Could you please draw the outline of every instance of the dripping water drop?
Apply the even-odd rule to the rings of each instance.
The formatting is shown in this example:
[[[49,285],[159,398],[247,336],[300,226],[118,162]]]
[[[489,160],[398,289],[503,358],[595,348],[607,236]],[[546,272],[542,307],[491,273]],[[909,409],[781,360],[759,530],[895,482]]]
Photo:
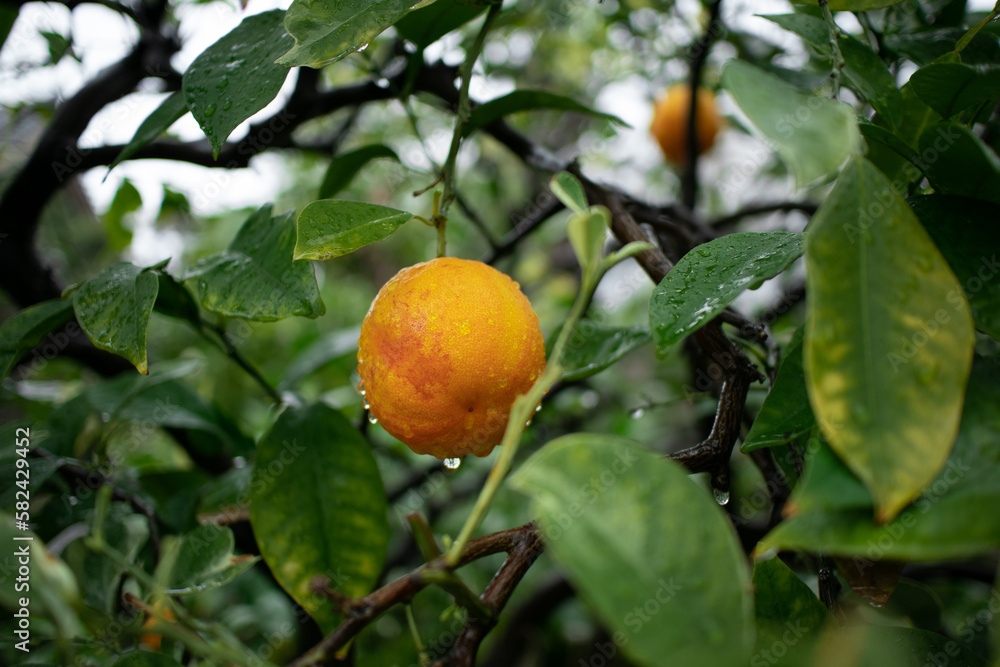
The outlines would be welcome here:
[[[450,470],[454,470],[458,468],[461,464],[461,458],[446,458],[443,462],[445,467]]]
[[[727,490],[713,489],[713,494],[716,502],[721,506],[728,504],[730,497],[729,491]]]

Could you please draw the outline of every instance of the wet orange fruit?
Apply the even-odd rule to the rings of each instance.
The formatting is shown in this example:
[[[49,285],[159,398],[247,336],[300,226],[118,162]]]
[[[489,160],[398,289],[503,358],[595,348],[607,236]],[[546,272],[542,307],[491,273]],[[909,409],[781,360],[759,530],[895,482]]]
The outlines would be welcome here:
[[[664,96],[655,103],[653,118],[650,127],[650,132],[657,140],[667,160],[676,165],[682,165],[686,162],[687,150],[687,131],[690,103],[690,87],[682,82],[669,87]],[[707,89],[699,88],[696,112],[696,129],[698,153],[702,154],[712,146],[718,133],[723,125],[723,120],[717,111],[714,94]]]
[[[454,258],[440,258],[403,269],[381,288],[361,326],[358,358],[359,388],[372,415],[388,432],[418,453],[444,458],[488,455],[502,438],[514,399],[530,388],[545,368],[544,343],[537,316],[516,282],[501,272],[481,262]]]

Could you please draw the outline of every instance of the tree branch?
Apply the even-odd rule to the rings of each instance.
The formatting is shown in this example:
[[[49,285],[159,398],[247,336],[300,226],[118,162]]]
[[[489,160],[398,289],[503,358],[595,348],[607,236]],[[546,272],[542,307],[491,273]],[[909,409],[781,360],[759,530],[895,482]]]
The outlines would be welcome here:
[[[308,667],[321,664],[365,627],[394,605],[407,602],[430,584],[424,575],[429,571],[452,572],[465,565],[481,558],[502,552],[508,553],[508,558],[480,598],[487,605],[502,608],[513,589],[541,551],[541,541],[535,527],[530,524],[470,540],[455,567],[450,567],[443,555],[367,596],[356,599],[340,599],[339,604],[346,618],[336,629],[301,657],[292,663],[290,667]]]
[[[686,134],[686,164],[681,179],[681,201],[688,210],[694,210],[697,198],[698,182],[697,170],[699,145],[697,127],[697,111],[698,97],[697,92],[701,84],[702,72],[713,42],[723,29],[720,16],[721,0],[712,0],[708,6],[709,18],[705,31],[692,47],[693,53],[690,64],[689,85],[691,93],[688,112]]]

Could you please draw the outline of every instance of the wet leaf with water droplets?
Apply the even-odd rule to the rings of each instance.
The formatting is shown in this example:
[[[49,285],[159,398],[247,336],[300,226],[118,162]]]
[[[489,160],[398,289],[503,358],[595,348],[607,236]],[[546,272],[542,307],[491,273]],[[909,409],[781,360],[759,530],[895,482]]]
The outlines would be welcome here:
[[[320,200],[307,205],[297,217],[297,238],[293,255],[295,259],[323,260],[341,256],[387,237],[413,217],[411,213],[369,203],[337,200]]]
[[[333,63],[352,53],[362,50],[376,37],[413,9],[428,2],[425,0],[344,0],[334,3],[314,2],[310,0],[293,0],[283,23],[289,34],[294,37],[294,46],[278,59],[279,63],[286,66],[307,66],[317,68]]]
[[[315,318],[325,313],[325,307],[320,296],[312,265],[305,261],[294,261],[292,255],[295,238],[295,229],[290,213],[272,217],[271,206],[266,205],[248,218],[227,250],[199,261],[185,274],[185,280],[195,292],[203,308],[220,314],[260,321],[274,321],[294,315]]]
[[[86,335],[96,347],[123,357],[135,365],[140,373],[148,374],[146,347],[147,331],[151,314],[157,295],[159,284],[156,274],[126,262],[120,262],[105,269],[99,274],[79,287],[72,295],[73,305],[77,319]]]
[[[242,23],[199,55],[183,75],[183,94],[187,105],[209,140],[216,157],[232,131],[244,121],[264,108],[279,92],[290,70],[273,62],[292,45],[292,39],[286,33],[282,23],[285,12],[274,10],[246,17]]]
[[[650,327],[658,356],[662,358],[683,338],[699,328],[723,311],[743,291],[754,288],[783,271],[804,252],[801,234],[782,232],[748,232],[725,236],[698,247],[684,256],[656,287],[651,297],[649,311]]]

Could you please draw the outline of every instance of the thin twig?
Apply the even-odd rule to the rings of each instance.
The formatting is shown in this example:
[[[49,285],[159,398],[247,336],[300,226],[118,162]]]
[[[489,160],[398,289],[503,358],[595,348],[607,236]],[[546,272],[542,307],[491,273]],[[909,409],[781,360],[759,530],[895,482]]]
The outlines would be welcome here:
[[[694,210],[697,198],[698,182],[697,170],[699,141],[698,142],[697,117],[698,91],[701,85],[702,73],[713,42],[722,29],[721,13],[721,0],[713,0],[708,7],[709,19],[705,31],[694,46],[694,53],[690,65],[689,81],[690,95],[686,132],[686,164],[681,180],[681,201],[687,209]]]
[[[199,331],[208,341],[213,343],[217,346],[249,375],[264,391],[276,404],[282,403],[282,397],[275,388],[271,386],[251,362],[242,355],[229,339],[222,327],[202,322],[202,326]],[[214,336],[209,336],[208,331],[214,332]]]
[[[845,60],[841,51],[839,43],[841,32],[830,9],[828,0],[817,0],[824,18],[829,28],[829,42],[833,64],[833,68],[830,76],[832,87],[831,97],[834,99],[839,99],[842,71],[845,65]]]
[[[443,181],[443,192],[439,208],[435,212],[434,221],[441,230],[446,223],[448,211],[455,196],[455,170],[459,151],[462,143],[465,127],[471,115],[469,92],[474,65],[478,59],[490,30],[502,7],[502,0],[490,6],[477,37],[468,51],[460,72],[461,82],[455,124],[449,152],[442,171]],[[439,257],[443,254],[439,247]]]

